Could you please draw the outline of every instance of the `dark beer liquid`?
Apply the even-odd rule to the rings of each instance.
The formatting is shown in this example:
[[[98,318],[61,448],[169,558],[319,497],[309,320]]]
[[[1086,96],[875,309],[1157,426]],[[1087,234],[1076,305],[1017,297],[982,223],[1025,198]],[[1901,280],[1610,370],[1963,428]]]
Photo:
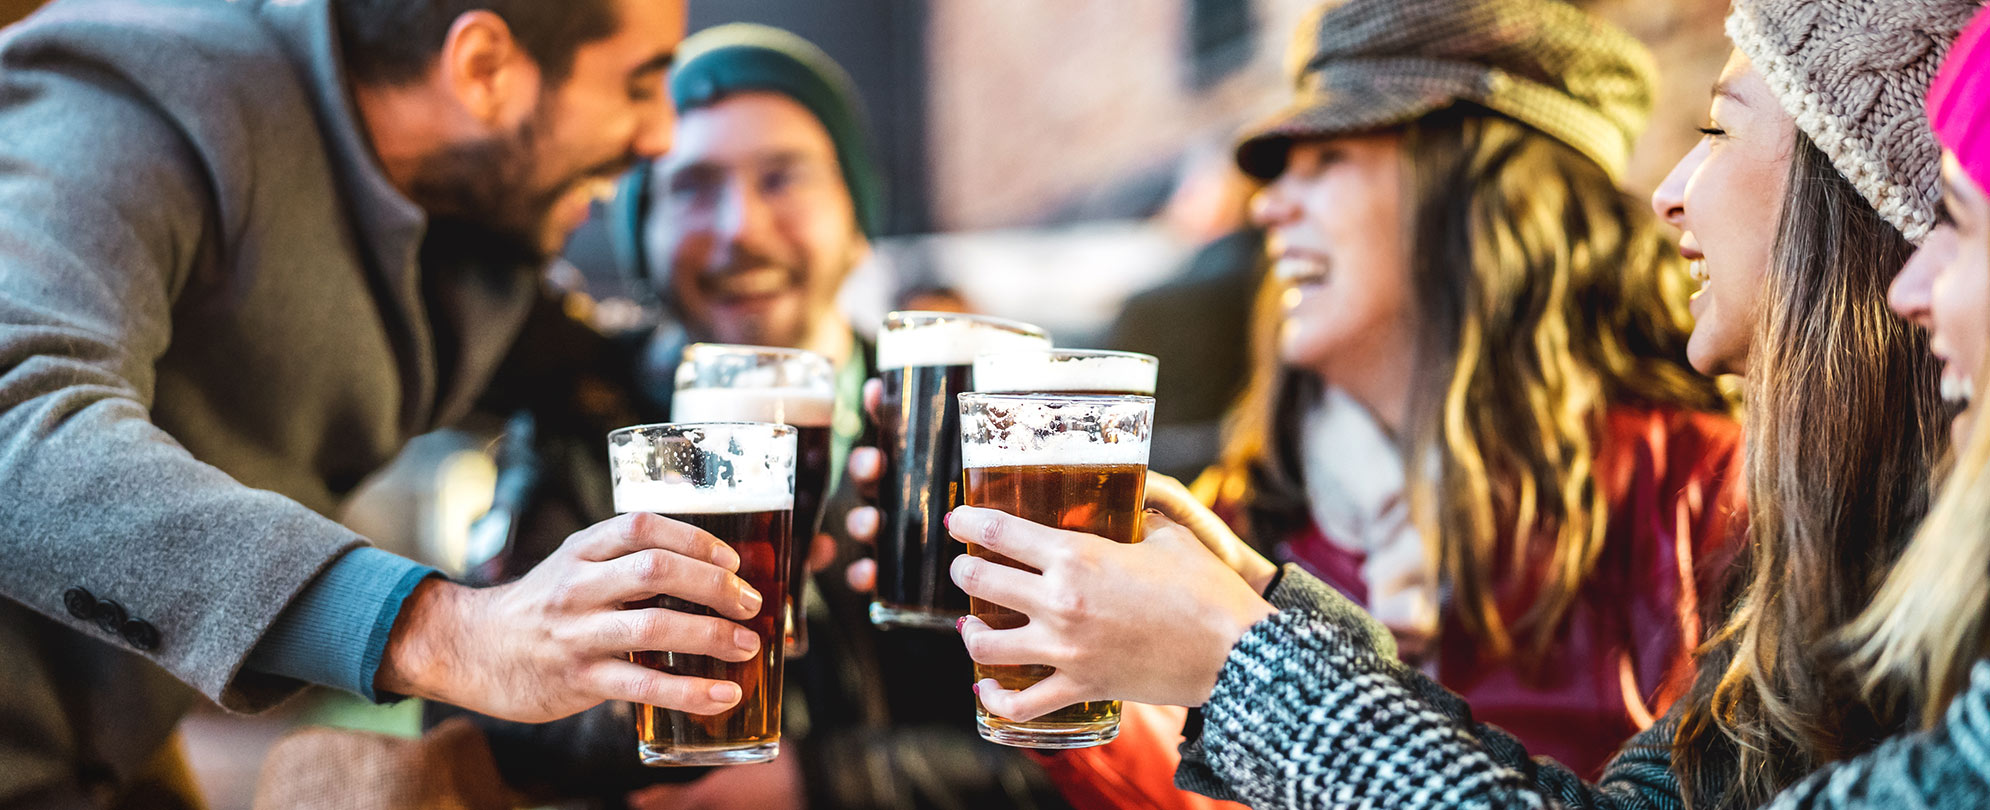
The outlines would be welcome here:
[[[832,431],[829,425],[815,426],[796,426],[798,443],[791,550],[793,559],[789,569],[788,591],[792,621],[785,626],[786,643],[792,648],[796,642],[796,628],[803,627],[803,587],[808,574],[807,558],[815,535],[820,529],[832,464]]]
[[[997,509],[1035,523],[1096,535],[1125,544],[1139,541],[1146,474],[1145,465],[1057,466],[990,467],[965,470],[968,505]],[[988,716],[990,725],[1030,727],[1104,724],[1118,721],[1118,701],[1097,701],[1073,705],[1022,724]],[[992,666],[975,663],[975,679],[994,678],[1003,688],[1021,690],[1050,676],[1055,669],[1048,666]],[[1012,629],[1028,623],[1022,614],[986,600],[972,598],[971,612],[994,629]],[[977,557],[1033,571],[1013,560],[970,544],[967,552]]]
[[[631,655],[637,663],[673,674],[731,681],[742,686],[743,698],[734,708],[716,715],[696,715],[649,706],[637,706],[638,735],[644,747],[684,751],[740,748],[779,741],[783,675],[783,628],[786,603],[784,587],[791,561],[791,514],[790,510],[708,514],[671,514],[665,516],[699,527],[732,547],[741,557],[738,575],[764,596],[760,614],[740,624],[754,631],[761,641],[757,655],[746,662],[732,663],[705,656],[663,652],[638,652]],[[636,607],[661,607],[689,614],[719,615],[705,607],[666,596],[638,603]]]
[[[922,366],[888,369],[882,373],[880,436],[885,455],[879,491],[881,525],[877,540],[877,600],[887,608],[931,614],[934,626],[948,627],[968,609],[967,597],[950,579],[947,568],[962,551],[944,529],[943,516],[961,503],[961,479],[959,413],[956,395],[971,389],[972,365]]]

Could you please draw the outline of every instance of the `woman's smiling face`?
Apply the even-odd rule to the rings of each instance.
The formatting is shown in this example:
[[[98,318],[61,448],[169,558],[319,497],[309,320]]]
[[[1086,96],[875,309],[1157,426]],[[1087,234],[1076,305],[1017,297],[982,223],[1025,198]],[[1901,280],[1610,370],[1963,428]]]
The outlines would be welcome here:
[[[1681,230],[1680,246],[1701,285],[1690,306],[1696,322],[1688,346],[1688,358],[1696,369],[1706,374],[1745,374],[1763,298],[1764,280],[1770,267],[1794,146],[1795,124],[1747,58],[1737,50],[1730,58],[1716,86],[1704,137],[1677,165],[1652,197],[1656,214]]]
[[[1957,409],[1951,437],[1960,447],[1972,428],[1975,413],[1969,408],[1979,382],[1986,382],[1984,364],[1990,357],[1990,196],[1945,152],[1943,166],[1944,192],[1939,222],[1895,280],[1890,291],[1890,302],[1897,314],[1929,331],[1931,349],[1942,363],[1941,390],[1944,399]]]

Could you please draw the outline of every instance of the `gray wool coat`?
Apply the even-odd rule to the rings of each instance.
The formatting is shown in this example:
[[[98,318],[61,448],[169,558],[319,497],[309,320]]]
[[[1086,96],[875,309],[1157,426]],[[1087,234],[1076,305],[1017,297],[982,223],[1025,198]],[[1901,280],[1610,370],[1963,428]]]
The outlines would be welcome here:
[[[359,126],[342,70],[327,0],[62,0],[0,34],[0,634],[0,807],[100,805],[158,749],[190,704],[202,695],[240,712],[270,707],[303,684],[243,670],[242,663],[282,609],[331,561],[364,541],[326,517],[362,477],[385,463],[410,437],[463,413],[494,371],[536,296],[534,268],[417,265],[426,218],[385,179]]]

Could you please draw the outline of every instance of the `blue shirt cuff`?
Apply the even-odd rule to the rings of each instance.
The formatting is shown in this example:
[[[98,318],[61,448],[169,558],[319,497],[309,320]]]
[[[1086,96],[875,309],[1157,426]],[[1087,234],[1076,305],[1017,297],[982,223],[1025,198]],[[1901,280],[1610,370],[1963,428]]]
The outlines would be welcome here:
[[[440,574],[433,568],[373,547],[359,547],[341,556],[288,605],[251,653],[245,665],[248,669],[350,691],[376,703],[397,700],[398,696],[377,694],[373,683],[392,629],[405,599],[425,577]]]

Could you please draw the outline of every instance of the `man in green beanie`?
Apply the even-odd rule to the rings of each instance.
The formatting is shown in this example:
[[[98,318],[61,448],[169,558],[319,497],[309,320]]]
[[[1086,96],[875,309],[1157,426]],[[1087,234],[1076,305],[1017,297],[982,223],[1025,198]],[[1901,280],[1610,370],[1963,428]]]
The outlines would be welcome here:
[[[670,151],[629,173],[602,219],[611,252],[623,272],[647,280],[663,301],[674,323],[647,337],[637,356],[582,341],[538,340],[547,363],[569,372],[589,368],[605,385],[555,384],[571,390],[635,389],[635,413],[615,419],[668,422],[680,349],[691,342],[727,342],[809,349],[831,358],[838,368],[832,469],[840,472],[852,444],[873,442],[859,401],[874,353],[836,306],[837,292],[868,251],[883,217],[882,180],[870,155],[861,104],[848,76],[818,48],[784,31],[755,25],[726,25],[694,34],[680,45],[668,88],[678,115]],[[536,727],[479,718],[506,782],[539,798],[587,798],[634,807],[984,808],[1066,806],[1040,767],[1018,752],[981,741],[974,730],[970,662],[952,634],[878,632],[867,620],[868,597],[825,575],[808,590],[808,653],[788,660],[781,759],[773,766],[714,770],[691,785],[656,785],[693,775],[640,767],[632,754],[633,724],[625,707],[607,706],[567,723]],[[519,541],[511,564],[532,560],[570,522],[590,517],[607,486],[600,434],[614,422],[539,413],[533,447],[501,468],[542,468],[535,491],[516,496]],[[860,501],[852,486],[832,484],[823,530],[843,536],[845,516]],[[838,545],[843,563],[862,555],[844,537]]]
[[[678,115],[672,150],[624,185],[617,215],[629,265],[649,280],[681,326],[654,338],[644,370],[648,392],[668,391],[680,347],[687,342],[708,341],[803,348],[829,356],[839,369],[834,462],[839,473],[849,449],[869,431],[859,402],[863,380],[874,375],[872,346],[855,333],[835,301],[847,277],[866,258],[884,217],[883,182],[870,151],[862,104],[848,75],[818,48],[785,30],[737,23],[701,31],[685,40],[669,84]],[[972,726],[971,665],[952,634],[882,633],[866,620],[867,595],[853,593],[833,576],[815,581],[808,656],[789,661],[790,698],[808,720],[807,733],[786,739],[809,807],[1058,807],[1063,804],[1038,767],[1021,755],[980,741]],[[766,774],[719,771],[691,788],[701,796],[750,797],[752,788]],[[834,487],[823,528],[840,537],[846,513],[859,502],[850,486]]]

